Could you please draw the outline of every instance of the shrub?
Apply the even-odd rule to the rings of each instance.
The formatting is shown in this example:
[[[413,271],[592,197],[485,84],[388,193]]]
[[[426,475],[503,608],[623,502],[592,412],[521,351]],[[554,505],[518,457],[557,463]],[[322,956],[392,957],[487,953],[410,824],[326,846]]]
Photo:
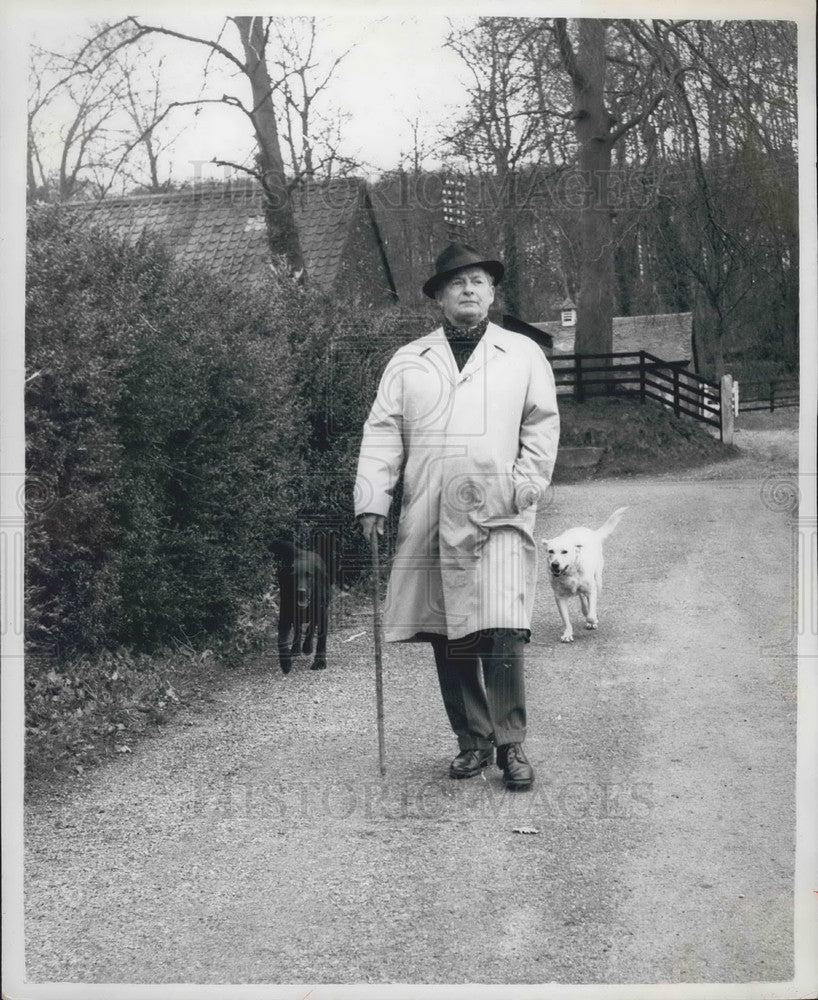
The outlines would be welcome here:
[[[36,651],[70,657],[124,646],[143,653],[179,640],[195,648],[230,629],[241,609],[267,589],[272,573],[269,545],[273,538],[286,534],[326,555],[336,580],[351,581],[369,561],[352,513],[352,490],[361,429],[386,360],[400,343],[428,329],[428,319],[399,311],[362,313],[289,283],[261,291],[235,290],[210,274],[179,267],[161,246],[144,237],[132,246],[85,227],[57,207],[31,210],[28,249],[27,360],[31,377],[27,397],[28,473],[48,500],[30,513],[27,558],[28,639]]]
[[[29,237],[27,321],[27,361],[32,375],[27,398],[28,472],[50,499],[30,517],[27,558],[28,639],[64,655],[124,645],[148,651],[179,635],[193,642],[229,627],[242,601],[270,579],[269,539],[292,526],[293,514],[285,500],[304,463],[303,421],[285,335],[287,317],[263,294],[237,293],[209,276],[177,268],[161,248],[144,239],[132,248],[81,228],[54,208],[32,212]]]

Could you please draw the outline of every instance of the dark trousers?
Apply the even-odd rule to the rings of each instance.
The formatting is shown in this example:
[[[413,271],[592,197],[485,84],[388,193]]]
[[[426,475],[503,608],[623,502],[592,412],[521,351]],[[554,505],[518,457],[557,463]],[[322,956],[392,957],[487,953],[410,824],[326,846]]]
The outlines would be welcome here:
[[[457,640],[450,640],[443,636],[430,636],[434,653],[443,701],[451,727],[456,735],[461,750],[520,743],[525,739],[526,723],[524,677],[523,634],[520,630],[499,629],[478,632]]]

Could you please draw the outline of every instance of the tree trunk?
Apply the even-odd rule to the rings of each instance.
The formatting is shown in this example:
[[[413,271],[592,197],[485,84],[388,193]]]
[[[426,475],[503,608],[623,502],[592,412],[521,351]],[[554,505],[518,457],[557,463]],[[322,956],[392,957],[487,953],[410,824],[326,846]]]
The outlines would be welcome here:
[[[27,193],[28,198],[32,199],[36,197],[38,188],[35,173],[34,154],[34,141],[31,134],[31,119],[29,119],[29,127],[27,145],[27,159],[26,163]]]
[[[266,61],[263,21],[261,17],[237,16],[235,20],[244,49],[246,72],[251,83],[253,110],[251,114],[259,149],[259,165],[267,200],[267,223],[270,246],[273,253],[287,258],[293,273],[303,272],[304,264],[298,234],[295,225],[290,194],[286,181],[272,96],[272,87]]]
[[[698,373],[711,380],[718,381],[725,372],[724,350],[725,334],[725,323],[713,300],[716,297],[700,284],[695,286],[693,299],[692,328],[696,369]]]
[[[611,213],[609,199],[609,178],[611,166],[610,117],[604,103],[604,93],[606,69],[606,25],[602,19],[580,19],[576,61],[580,76],[573,80],[575,105],[575,131],[579,145],[579,166],[584,190],[579,222],[582,249],[575,354],[611,353],[613,349],[612,321],[613,301],[613,241]]]

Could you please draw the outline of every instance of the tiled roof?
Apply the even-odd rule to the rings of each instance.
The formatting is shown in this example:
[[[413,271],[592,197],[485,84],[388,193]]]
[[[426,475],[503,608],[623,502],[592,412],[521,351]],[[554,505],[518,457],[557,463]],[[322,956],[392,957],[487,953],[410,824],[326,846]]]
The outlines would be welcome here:
[[[94,203],[70,203],[73,211],[86,211],[96,224],[117,236],[135,240],[144,230],[164,241],[180,262],[218,270],[232,281],[267,280],[270,275],[270,256],[266,233],[262,191],[259,186],[240,185],[233,189],[207,189],[109,199]],[[352,178],[335,180],[328,185],[314,185],[297,192],[294,198],[294,214],[308,277],[323,291],[332,291],[356,211],[362,208],[371,215],[363,181]]]
[[[644,350],[666,361],[689,361],[692,357],[692,313],[677,313],[613,318],[613,352],[636,352]],[[538,328],[551,334],[554,339],[553,350],[554,356],[574,353],[576,327],[562,327],[558,320],[533,324]]]

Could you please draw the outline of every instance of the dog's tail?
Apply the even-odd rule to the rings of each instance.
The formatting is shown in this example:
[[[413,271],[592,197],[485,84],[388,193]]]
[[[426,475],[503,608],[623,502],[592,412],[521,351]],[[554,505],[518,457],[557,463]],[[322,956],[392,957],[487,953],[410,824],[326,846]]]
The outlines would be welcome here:
[[[629,508],[626,506],[617,509],[597,531],[597,535],[602,539],[607,538],[616,528],[622,516]]]

